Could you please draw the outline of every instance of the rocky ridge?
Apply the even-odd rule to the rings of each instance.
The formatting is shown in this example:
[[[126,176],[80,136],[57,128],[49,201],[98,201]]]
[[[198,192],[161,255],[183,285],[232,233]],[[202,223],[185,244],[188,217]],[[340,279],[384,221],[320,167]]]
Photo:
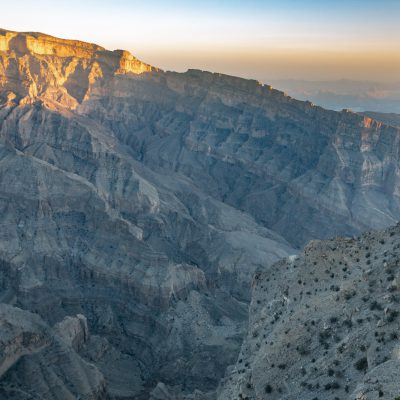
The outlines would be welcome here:
[[[400,299],[399,295],[400,263],[400,224],[385,231],[367,233],[358,238],[347,238],[324,241],[311,241],[300,255],[287,258],[255,274],[248,332],[235,366],[231,367],[222,387],[218,399],[277,399],[294,400],[331,399],[368,400],[383,399],[392,400],[400,396],[400,383],[396,377],[400,368],[399,347]]]

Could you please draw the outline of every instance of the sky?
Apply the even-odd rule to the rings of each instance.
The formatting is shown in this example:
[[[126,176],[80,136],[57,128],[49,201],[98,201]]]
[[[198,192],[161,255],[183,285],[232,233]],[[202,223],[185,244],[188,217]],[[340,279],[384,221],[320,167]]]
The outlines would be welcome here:
[[[342,79],[369,80],[392,82],[400,82],[400,0],[199,0],[146,1],[126,0],[72,0],[66,1],[50,0],[7,0],[1,5],[0,28],[20,31],[38,31],[56,36],[93,42],[110,49],[126,49],[142,60],[166,70],[184,71],[191,68],[215,71],[256,79],[265,82],[281,79],[327,80]]]

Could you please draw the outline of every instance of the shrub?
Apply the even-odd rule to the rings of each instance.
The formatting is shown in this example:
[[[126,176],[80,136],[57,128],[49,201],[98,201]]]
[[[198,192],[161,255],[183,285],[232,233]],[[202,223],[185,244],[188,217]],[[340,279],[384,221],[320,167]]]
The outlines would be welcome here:
[[[388,315],[387,320],[390,324],[392,322],[398,317],[399,313],[398,311],[394,310],[390,310],[389,314]]]
[[[265,387],[265,392],[268,393],[272,393],[273,389],[271,385],[269,384],[268,383]]]
[[[327,383],[324,387],[325,390],[329,390],[333,389],[335,390],[340,388],[340,384],[336,381],[335,381],[331,383]]]
[[[354,365],[355,368],[360,371],[366,372],[366,371],[368,367],[368,361],[366,357],[363,357],[357,361]]]
[[[370,305],[370,309],[371,311],[376,310],[382,310],[382,306],[376,301],[373,301]]]

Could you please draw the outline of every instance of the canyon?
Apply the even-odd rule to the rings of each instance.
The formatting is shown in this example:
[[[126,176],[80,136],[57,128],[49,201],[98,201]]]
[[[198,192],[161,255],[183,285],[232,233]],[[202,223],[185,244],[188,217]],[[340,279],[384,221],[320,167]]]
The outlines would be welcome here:
[[[166,72],[144,63],[124,50],[109,51],[93,44],[56,38],[39,33],[22,33],[0,30],[0,323],[7,328],[1,331],[0,397],[7,399],[76,399],[175,399],[256,398],[262,398],[248,374],[259,375],[257,354],[248,350],[259,343],[248,338],[259,315],[257,301],[268,303],[278,296],[279,284],[268,289],[268,298],[263,298],[257,283],[252,296],[253,283],[280,267],[285,268],[310,240],[355,235],[396,224],[400,217],[399,178],[400,128],[348,110],[336,112],[294,99],[260,82],[191,69],[185,73]],[[235,375],[239,356],[249,362],[242,378]],[[297,273],[279,273],[278,282],[298,279]],[[317,292],[313,301],[323,307],[328,303]],[[282,389],[285,384],[268,374]],[[278,341],[273,351],[278,352],[282,343]],[[361,382],[360,373],[353,382]]]

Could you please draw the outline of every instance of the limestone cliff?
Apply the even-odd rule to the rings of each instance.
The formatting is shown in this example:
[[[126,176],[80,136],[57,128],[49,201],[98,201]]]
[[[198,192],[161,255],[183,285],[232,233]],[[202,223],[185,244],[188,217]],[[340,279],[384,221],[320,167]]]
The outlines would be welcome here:
[[[127,51],[117,50],[112,52],[96,45],[78,41],[61,39],[38,33],[20,33],[0,30],[0,87],[5,92],[1,94],[6,97],[7,101],[19,104],[31,103],[39,99],[43,101],[55,101],[65,106],[74,109],[90,92],[91,86],[100,78],[109,78],[116,74],[138,74],[158,70],[138,60]]]

